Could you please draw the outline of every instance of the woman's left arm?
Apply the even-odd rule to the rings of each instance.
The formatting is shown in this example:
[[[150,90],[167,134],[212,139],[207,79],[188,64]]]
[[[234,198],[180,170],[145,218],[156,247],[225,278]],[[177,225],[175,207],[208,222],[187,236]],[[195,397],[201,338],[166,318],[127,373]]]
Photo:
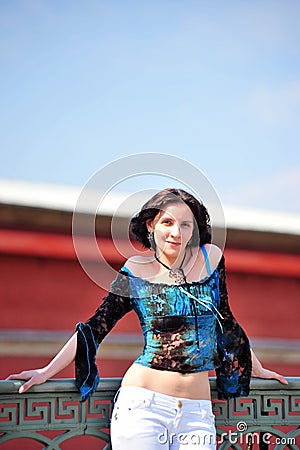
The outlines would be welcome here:
[[[283,384],[288,384],[287,380],[281,375],[276,372],[263,368],[263,367],[255,354],[251,348],[252,366],[252,372],[251,376],[254,377],[269,379],[276,379],[282,383]]]

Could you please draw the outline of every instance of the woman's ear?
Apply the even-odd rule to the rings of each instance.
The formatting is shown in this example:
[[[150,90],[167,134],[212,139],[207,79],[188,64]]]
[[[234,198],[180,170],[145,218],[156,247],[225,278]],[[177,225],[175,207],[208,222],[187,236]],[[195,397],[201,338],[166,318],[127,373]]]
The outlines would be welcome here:
[[[146,219],[146,223],[147,231],[150,232],[154,231],[153,222],[153,220],[152,219],[148,219],[147,221]]]

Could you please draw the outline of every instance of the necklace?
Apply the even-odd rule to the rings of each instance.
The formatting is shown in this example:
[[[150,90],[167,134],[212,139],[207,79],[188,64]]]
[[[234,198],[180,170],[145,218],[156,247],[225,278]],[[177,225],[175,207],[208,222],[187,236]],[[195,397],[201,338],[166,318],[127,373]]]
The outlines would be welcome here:
[[[172,268],[168,266],[159,259],[155,252],[155,258],[157,261],[159,263],[167,269],[169,270],[169,277],[173,279],[175,279],[174,280],[176,284],[180,284],[186,282],[186,278],[184,272],[182,268],[184,261],[185,261],[186,253],[185,253],[182,261],[179,267],[175,269]]]

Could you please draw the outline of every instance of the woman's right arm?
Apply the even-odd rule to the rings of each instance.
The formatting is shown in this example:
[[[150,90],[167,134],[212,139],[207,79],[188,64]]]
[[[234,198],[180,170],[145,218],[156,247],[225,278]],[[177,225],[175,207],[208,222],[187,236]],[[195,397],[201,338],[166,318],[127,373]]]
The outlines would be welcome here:
[[[11,375],[6,379],[11,380],[15,379],[27,381],[19,388],[19,394],[27,391],[31,386],[43,383],[66,367],[75,360],[76,385],[80,391],[83,398],[87,398],[96,386],[97,378],[96,354],[98,346],[109,332],[115,325],[119,319],[132,310],[132,306],[129,296],[129,287],[128,274],[121,271],[112,283],[110,291],[92,317],[91,317],[84,323],[78,323],[76,332],[61,350],[48,365],[40,369],[25,371],[18,374]]]
[[[22,393],[28,390],[31,386],[43,383],[55,375],[66,367],[74,361],[76,353],[77,345],[77,333],[75,333],[60,351],[53,359],[48,365],[40,369],[24,371],[18,374],[12,374],[6,379],[11,380],[17,379],[18,380],[27,380],[19,389],[19,393]]]

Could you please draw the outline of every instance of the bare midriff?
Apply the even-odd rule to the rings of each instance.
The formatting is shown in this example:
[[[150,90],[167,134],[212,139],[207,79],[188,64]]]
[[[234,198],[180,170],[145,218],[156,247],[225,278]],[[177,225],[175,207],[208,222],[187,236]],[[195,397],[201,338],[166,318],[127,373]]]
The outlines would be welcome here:
[[[203,400],[211,400],[210,387],[208,375],[208,371],[189,373],[182,373],[163,370],[158,370],[135,363],[133,363],[123,377],[122,386],[133,386],[140,387],[171,396],[185,398]]]

